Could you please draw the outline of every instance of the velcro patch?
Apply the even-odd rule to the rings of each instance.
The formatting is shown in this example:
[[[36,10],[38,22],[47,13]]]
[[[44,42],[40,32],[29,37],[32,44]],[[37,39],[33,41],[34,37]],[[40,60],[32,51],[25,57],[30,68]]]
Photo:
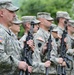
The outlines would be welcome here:
[[[44,42],[45,42],[43,38],[42,37],[38,37],[37,40]]]
[[[3,40],[3,39],[0,35],[0,44]]]

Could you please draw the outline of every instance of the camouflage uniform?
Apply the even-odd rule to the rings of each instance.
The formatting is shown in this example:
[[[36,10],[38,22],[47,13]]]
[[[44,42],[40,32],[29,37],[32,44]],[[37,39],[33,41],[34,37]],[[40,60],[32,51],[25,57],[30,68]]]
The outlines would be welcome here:
[[[35,49],[33,55],[33,72],[34,74],[32,75],[45,75],[46,71],[46,69],[44,65],[45,60],[46,62],[47,56],[45,55],[43,55],[42,50],[43,46],[48,42],[48,37],[49,39],[50,33],[49,32],[44,30],[45,29],[40,28],[39,29],[35,35],[34,35]],[[58,59],[57,56],[57,47],[55,46],[57,46],[53,37],[52,35],[52,41],[54,45],[51,51],[51,56],[50,54],[51,58],[50,60],[57,64]],[[56,73],[56,66],[54,63],[51,67],[50,65],[49,72],[50,75],[55,75]],[[49,14],[45,12],[40,12],[42,13],[38,16],[40,17],[40,15],[44,16],[44,18],[51,20],[52,20],[52,19]]]
[[[67,45],[68,45],[68,50],[67,50],[67,54],[69,54],[73,60],[73,65],[70,65],[73,66],[73,68],[71,74],[68,75],[74,75],[74,44],[73,43],[74,42],[74,36],[73,36],[69,34],[67,35]],[[74,27],[74,20],[69,20],[70,26]],[[73,45],[73,46],[72,46]]]
[[[56,17],[60,19],[60,18],[64,18],[65,20],[69,19],[67,20],[71,19],[68,13],[68,12],[63,11],[59,11],[56,13]],[[65,28],[62,28],[59,24],[57,28],[58,31],[58,35],[62,36],[63,32]],[[62,22],[62,26],[65,26],[63,24],[66,24],[64,23],[63,23]],[[60,46],[60,42],[59,41],[59,46]],[[69,71],[67,73],[67,75],[70,74],[68,73]],[[66,35],[66,37],[67,37],[67,36]],[[66,42],[66,44],[67,44],[67,43]],[[60,52],[60,49],[59,50]],[[59,47],[59,48],[60,48],[60,47]]]
[[[21,51],[18,44],[15,40],[14,38],[13,40],[13,38],[10,31],[4,26],[1,24],[0,25],[0,75],[17,75],[18,73],[18,64],[20,60],[21,54],[20,56]],[[19,7],[13,6],[13,5],[11,1],[12,0],[0,0],[0,11],[1,9],[1,8],[8,9],[6,10],[13,11],[13,12],[19,9],[17,8]]]
[[[25,23],[30,23],[30,25],[32,21],[33,22],[36,24],[40,22],[40,21],[36,19],[36,16],[23,16],[22,19],[23,23],[26,25]],[[27,33],[25,33],[21,38],[19,41],[22,43],[23,46],[25,41],[26,41]],[[28,30],[31,31],[33,30],[33,28],[30,30]],[[34,74],[32,73],[31,73],[32,75]],[[34,62],[33,64],[35,65]],[[32,27],[32,26],[31,25],[31,27]],[[27,32],[28,32],[28,31],[27,31]]]
[[[20,60],[21,56],[21,50],[18,44],[18,42],[16,42],[16,40],[12,37],[11,32],[11,31],[4,26],[5,25],[0,24],[0,75],[18,75],[18,64]],[[13,11],[13,12],[19,9],[17,8],[19,7],[13,6],[13,5],[11,1],[12,0],[0,0],[0,11],[1,9],[1,8],[8,9],[6,10]]]
[[[34,55],[33,58],[34,62],[36,62],[37,67],[37,69],[35,65],[34,67],[34,71],[41,73],[45,73],[45,71],[44,62],[41,61],[46,61],[44,60],[48,58],[44,56],[46,55],[43,55],[42,52],[42,47],[43,47],[46,42],[47,44],[48,39],[50,34],[44,30],[40,28],[35,36],[35,44],[36,48],[33,55]],[[52,36],[53,43],[54,41],[54,46],[51,52],[51,57],[52,55],[51,61],[54,61],[52,62],[57,63],[57,50],[55,41],[53,37]],[[56,72],[56,68],[55,67],[57,66],[53,65],[51,66],[50,66],[49,70],[49,74],[52,75],[50,74],[55,74]],[[40,40],[42,37],[43,40],[42,41]],[[41,44],[41,47],[38,45]],[[55,56],[55,57],[54,58],[54,56]]]
[[[7,30],[4,26],[0,25],[0,37],[1,35],[0,40],[1,38],[0,47],[0,67],[1,65],[0,70],[0,74],[5,75],[15,75],[16,74],[17,75],[18,70],[17,69],[19,61],[20,61],[21,56],[20,52],[21,54],[21,50],[18,44],[18,43],[12,36],[8,29]]]

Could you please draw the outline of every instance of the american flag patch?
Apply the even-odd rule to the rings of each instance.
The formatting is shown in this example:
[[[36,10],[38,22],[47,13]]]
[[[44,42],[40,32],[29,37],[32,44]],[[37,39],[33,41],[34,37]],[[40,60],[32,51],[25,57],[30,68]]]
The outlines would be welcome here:
[[[4,38],[0,37],[0,43],[4,40],[2,39]]]

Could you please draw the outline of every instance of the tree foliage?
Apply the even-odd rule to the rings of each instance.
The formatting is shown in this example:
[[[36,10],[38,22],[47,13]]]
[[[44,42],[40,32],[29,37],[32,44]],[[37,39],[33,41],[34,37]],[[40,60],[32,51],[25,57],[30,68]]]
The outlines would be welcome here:
[[[55,17],[57,11],[60,10],[70,12],[68,13],[73,14],[71,13],[72,1],[74,0],[23,0],[22,3],[21,8],[20,6],[20,10],[21,16],[26,15],[36,15],[38,11],[39,12],[41,11],[50,12],[53,17]]]
[[[56,12],[59,11],[67,11],[73,19],[74,15],[73,17],[73,8],[72,8],[74,0],[23,0],[19,11],[18,13],[21,13],[18,15],[22,16],[29,15],[36,15],[38,11],[39,12],[42,11],[51,13],[51,15],[54,19],[56,16]]]

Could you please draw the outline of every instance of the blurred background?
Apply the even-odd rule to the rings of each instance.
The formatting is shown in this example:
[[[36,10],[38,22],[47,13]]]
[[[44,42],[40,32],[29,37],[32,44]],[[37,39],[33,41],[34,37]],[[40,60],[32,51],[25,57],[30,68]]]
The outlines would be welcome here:
[[[36,17],[37,12],[38,12],[42,11],[51,13],[51,15],[54,19],[56,16],[56,12],[59,11],[67,11],[70,15],[73,20],[74,18],[74,0],[12,0],[14,5],[21,7],[20,8],[20,9],[17,13],[18,17],[19,15],[20,20],[22,16],[29,15],[35,15]],[[21,30],[19,34],[19,36],[22,36],[23,34],[23,29],[21,25]]]

